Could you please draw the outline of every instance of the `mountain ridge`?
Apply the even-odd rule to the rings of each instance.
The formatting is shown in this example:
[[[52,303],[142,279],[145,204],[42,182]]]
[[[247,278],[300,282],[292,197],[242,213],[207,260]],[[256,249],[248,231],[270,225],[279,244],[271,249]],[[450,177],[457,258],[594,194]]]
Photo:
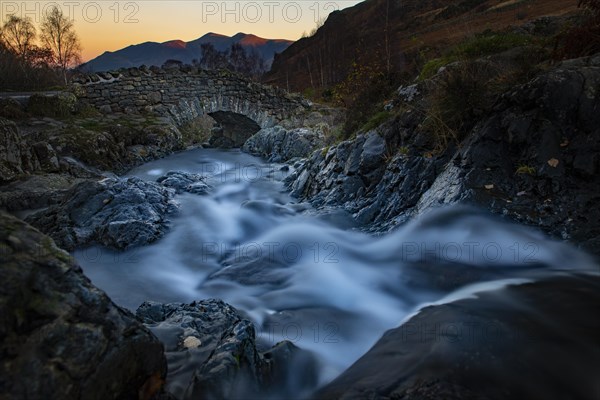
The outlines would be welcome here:
[[[219,51],[224,51],[233,44],[239,44],[247,50],[254,49],[263,57],[269,68],[276,53],[280,53],[294,42],[286,39],[275,39],[263,38],[256,35],[239,32],[232,36],[228,36],[212,32],[209,32],[198,38],[187,42],[182,40],[176,39],[160,42],[148,41],[136,44],[132,44],[116,51],[106,51],[97,57],[81,65],[82,69],[89,72],[96,72],[124,68],[155,65],[159,66],[169,59],[173,59],[188,63],[201,57],[201,44],[210,43]]]

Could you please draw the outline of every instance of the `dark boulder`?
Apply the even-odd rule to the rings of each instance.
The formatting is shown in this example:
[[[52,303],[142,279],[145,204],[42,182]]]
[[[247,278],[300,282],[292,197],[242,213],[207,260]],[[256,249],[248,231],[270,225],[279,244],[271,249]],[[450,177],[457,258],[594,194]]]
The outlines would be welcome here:
[[[298,348],[289,341],[282,342],[264,352],[259,351],[255,329],[252,323],[246,319],[234,308],[219,300],[204,300],[188,304],[163,304],[147,302],[139,307],[136,314],[159,338],[165,344],[167,360],[169,364],[168,390],[179,398],[188,399],[236,399],[259,398],[270,395],[279,398],[289,398],[297,396],[302,391],[314,387],[316,383],[316,365],[312,355]]]
[[[0,398],[7,399],[148,399],[160,391],[167,371],[162,345],[131,313],[118,307],[100,290],[93,286],[68,254],[57,247],[51,239],[19,220],[0,212],[0,352],[2,359],[0,366]]]
[[[158,178],[157,182],[166,187],[174,189],[179,194],[185,192],[201,195],[207,194],[211,189],[210,185],[205,183],[206,178],[202,175],[178,171],[172,171]]]
[[[589,251],[598,252],[600,241],[600,212],[595,205],[600,201],[600,97],[596,95],[600,84],[600,56],[592,59],[572,60],[505,94],[491,114],[479,122],[428,191],[424,193],[417,207],[421,211],[437,205],[459,201],[477,204],[526,224],[538,226],[551,235],[577,243]]]
[[[404,399],[408,400],[441,399],[461,400],[468,399],[595,399],[600,395],[597,377],[600,373],[600,350],[597,345],[597,335],[600,330],[600,319],[596,316],[600,305],[600,279],[596,276],[570,276],[551,278],[537,282],[477,294],[476,298],[470,298],[424,308],[416,315],[399,327],[386,332],[373,348],[340,376],[320,390],[314,397],[320,399]]]
[[[177,209],[177,204],[172,200],[175,192],[156,183],[144,181],[138,178],[118,179],[107,178],[101,181],[87,181],[74,186],[64,197],[61,203],[27,217],[27,221],[49,235],[63,248],[71,250],[79,246],[96,243],[115,248],[122,249],[154,242],[166,233],[168,226],[168,215]]]

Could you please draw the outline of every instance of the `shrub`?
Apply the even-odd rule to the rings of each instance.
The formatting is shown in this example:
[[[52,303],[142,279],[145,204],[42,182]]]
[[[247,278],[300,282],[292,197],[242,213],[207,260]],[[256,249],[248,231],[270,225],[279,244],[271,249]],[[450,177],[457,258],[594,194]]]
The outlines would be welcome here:
[[[448,57],[437,58],[430,60],[426,62],[421,71],[419,76],[419,80],[423,80],[428,79],[435,75],[439,70],[442,67],[454,61],[456,61],[454,57],[446,56]]]
[[[37,94],[31,95],[28,101],[27,109],[32,115],[41,117],[64,118],[69,117],[75,110],[77,99],[72,93],[61,93],[57,95],[48,96]]]
[[[565,35],[559,36],[556,43],[554,54],[554,59],[564,59],[588,56],[600,52],[600,0],[580,0],[578,6],[586,9],[581,24],[570,29]]]
[[[456,65],[449,69],[433,87],[429,96],[429,104],[424,122],[424,128],[432,134],[435,151],[443,151],[451,142],[458,143],[462,141],[477,119],[491,108],[495,101],[497,96],[491,84],[498,75],[498,70],[492,63],[477,61],[467,61]]]
[[[469,38],[449,49],[444,56],[427,61],[423,66],[418,79],[422,80],[429,79],[437,73],[440,68],[454,62],[462,60],[469,60],[503,52],[507,50],[532,44],[532,38],[527,35],[512,33],[506,33],[487,31]]]
[[[315,99],[316,91],[314,88],[310,87],[309,87],[305,89],[304,90],[302,93],[303,97],[313,100]]]
[[[475,9],[483,4],[487,0],[465,0],[456,4],[452,3],[436,16],[436,20],[440,20],[447,19],[466,13]]]
[[[392,114],[387,111],[381,111],[371,116],[367,122],[360,128],[360,131],[367,132],[378,127],[379,126],[390,118]]]
[[[46,90],[50,87],[61,84],[61,79],[54,69],[49,66],[44,59],[45,55],[43,51],[37,48],[31,50],[29,59],[24,59],[11,50],[5,45],[0,36],[0,91],[13,90],[17,91],[30,90]]]
[[[75,114],[80,118],[85,118],[100,117],[101,113],[94,106],[87,104],[78,102],[76,105],[75,110]]]
[[[476,58],[499,53],[517,47],[525,46],[531,44],[532,40],[530,36],[516,33],[500,33],[488,31],[470,38],[453,48],[451,54],[455,56],[461,56],[467,58]]]
[[[382,101],[387,98],[390,98],[399,85],[398,78],[392,74],[387,74],[374,67],[364,66],[358,66],[356,71],[350,74],[346,80],[341,84],[335,87],[334,92],[334,97],[338,105],[346,106],[346,117],[342,132],[343,138],[348,138],[355,132],[362,127],[373,117],[380,112],[382,105]]]
[[[11,119],[19,119],[24,118],[28,115],[24,112],[23,106],[16,100],[10,98],[0,99],[0,117]]]
[[[182,135],[184,146],[190,146],[203,143],[208,141],[211,135],[211,130],[215,122],[212,118],[206,115],[203,115],[188,122],[179,128]]]

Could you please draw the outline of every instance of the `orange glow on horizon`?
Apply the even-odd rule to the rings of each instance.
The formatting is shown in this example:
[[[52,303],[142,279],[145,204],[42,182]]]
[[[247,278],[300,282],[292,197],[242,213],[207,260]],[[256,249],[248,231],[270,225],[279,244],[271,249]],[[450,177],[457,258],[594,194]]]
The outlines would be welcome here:
[[[231,36],[239,32],[250,33],[264,38],[296,40],[300,38],[303,32],[310,32],[316,25],[316,21],[324,18],[332,11],[349,7],[361,2],[357,0],[320,1],[316,0],[284,1],[221,1],[187,0],[161,1],[157,0],[125,1],[100,0],[90,1],[65,0],[51,1],[9,1],[1,0],[0,5],[0,16],[3,22],[10,15],[28,16],[38,24],[44,12],[54,5],[58,5],[66,15],[73,19],[83,48],[82,56],[83,61],[87,61],[107,51],[114,51],[130,45],[151,41],[162,42],[173,40],[191,41],[211,32]]]

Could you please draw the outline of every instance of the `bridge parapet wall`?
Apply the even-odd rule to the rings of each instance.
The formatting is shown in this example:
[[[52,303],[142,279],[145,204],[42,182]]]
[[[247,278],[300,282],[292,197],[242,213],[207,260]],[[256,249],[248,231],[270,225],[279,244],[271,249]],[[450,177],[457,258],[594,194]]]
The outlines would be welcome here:
[[[217,111],[230,111],[244,115],[254,120],[263,128],[272,126],[285,119],[304,114],[311,109],[311,104],[300,96],[287,93],[281,89],[260,84],[228,71],[208,71],[189,66],[179,66],[175,68],[146,67],[123,69],[117,71],[80,75],[74,80],[75,92],[80,99],[95,107],[104,113],[142,113],[155,112],[172,117],[175,123],[180,125],[198,116]]]

